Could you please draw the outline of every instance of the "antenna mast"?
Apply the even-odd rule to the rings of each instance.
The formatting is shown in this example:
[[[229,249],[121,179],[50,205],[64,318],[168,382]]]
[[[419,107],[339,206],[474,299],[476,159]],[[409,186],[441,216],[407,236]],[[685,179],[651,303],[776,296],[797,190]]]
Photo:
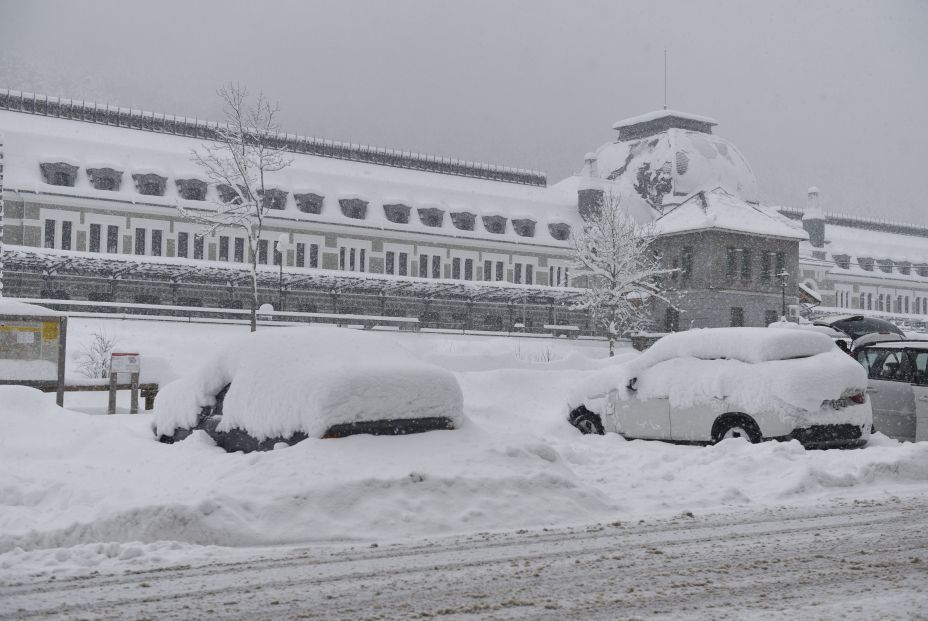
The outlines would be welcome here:
[[[665,46],[664,53],[664,102],[663,109],[666,110],[668,106],[667,105],[667,79],[668,73],[667,69],[668,65],[667,58],[667,50]]]

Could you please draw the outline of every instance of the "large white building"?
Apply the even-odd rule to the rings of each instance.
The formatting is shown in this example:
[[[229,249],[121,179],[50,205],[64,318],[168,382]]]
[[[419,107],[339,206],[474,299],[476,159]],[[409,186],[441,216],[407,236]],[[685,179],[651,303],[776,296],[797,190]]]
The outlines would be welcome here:
[[[662,283],[668,294],[650,302],[656,330],[725,325],[765,325],[781,313],[781,302],[796,303],[799,283],[824,293],[827,305],[832,288],[837,306],[878,308],[879,299],[903,312],[925,311],[925,290],[904,285],[927,282],[917,226],[893,234],[913,247],[903,252],[869,251],[877,268],[868,271],[846,247],[855,228],[810,212],[800,225],[800,211],[763,206],[751,166],[734,145],[713,133],[715,120],[665,109],[615,123],[616,136],[588,155],[579,173],[550,186],[543,173],[290,135],[275,138],[291,155],[293,164],[270,177],[266,200],[271,209],[258,252],[262,300],[291,311],[410,316],[437,327],[506,330],[519,323],[531,330],[565,322],[591,334],[597,330],[590,317],[569,307],[583,278],[571,270],[570,237],[606,193],[615,194],[639,222],[652,224],[659,236],[656,249],[672,272]],[[104,302],[237,308],[248,304],[246,241],[240,233],[225,230],[205,237],[178,210],[207,209],[229,189],[210,184],[193,162],[190,154],[213,136],[215,123],[6,91],[0,93],[0,131],[4,136],[4,277],[5,295]],[[819,221],[828,223],[824,242],[815,237]]]

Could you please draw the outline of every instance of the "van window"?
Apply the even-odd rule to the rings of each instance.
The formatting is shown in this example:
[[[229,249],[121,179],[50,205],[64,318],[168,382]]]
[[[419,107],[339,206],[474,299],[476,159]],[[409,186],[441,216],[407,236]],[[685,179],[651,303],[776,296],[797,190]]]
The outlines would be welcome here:
[[[886,354],[882,359],[877,361],[877,365],[870,370],[877,375],[870,374],[875,379],[905,382],[909,383],[912,382],[912,374],[908,356],[905,351],[899,350],[894,351],[890,350]]]
[[[914,363],[914,383],[921,385],[928,385],[928,351],[915,351],[911,353]]]

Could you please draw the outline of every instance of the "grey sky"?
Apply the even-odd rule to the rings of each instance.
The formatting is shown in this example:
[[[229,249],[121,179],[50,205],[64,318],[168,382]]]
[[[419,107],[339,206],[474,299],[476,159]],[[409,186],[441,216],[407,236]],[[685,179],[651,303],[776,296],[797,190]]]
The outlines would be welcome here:
[[[927,1],[867,2],[851,0],[670,2],[482,1],[181,2],[0,0],[0,86],[218,119],[217,85],[235,79],[279,101],[287,131],[544,170],[552,183],[580,169],[584,153],[613,138],[612,122],[661,107],[663,100],[663,48],[671,53],[671,107],[717,118],[716,133],[733,141],[752,164],[767,203],[803,206],[806,187],[819,185],[825,209],[928,223],[920,185],[928,159],[928,84]]]

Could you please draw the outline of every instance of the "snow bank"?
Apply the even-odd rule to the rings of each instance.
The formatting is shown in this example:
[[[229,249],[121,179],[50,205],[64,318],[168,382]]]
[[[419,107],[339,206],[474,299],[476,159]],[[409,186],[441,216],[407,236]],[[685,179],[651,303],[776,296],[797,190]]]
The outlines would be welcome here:
[[[458,423],[462,420],[463,397],[456,379],[448,371],[416,359],[392,337],[322,327],[266,330],[238,339],[204,364],[199,371],[166,386],[158,395],[155,406],[156,433],[170,436],[177,427],[193,427],[202,406],[215,404],[215,395],[227,384],[232,383],[224,401],[220,432],[240,427],[260,440],[270,437],[287,437],[299,431],[313,437],[322,437],[332,425],[374,420],[446,417]]]
[[[41,306],[0,298],[0,316],[7,315],[43,316],[56,317],[65,314]]]

